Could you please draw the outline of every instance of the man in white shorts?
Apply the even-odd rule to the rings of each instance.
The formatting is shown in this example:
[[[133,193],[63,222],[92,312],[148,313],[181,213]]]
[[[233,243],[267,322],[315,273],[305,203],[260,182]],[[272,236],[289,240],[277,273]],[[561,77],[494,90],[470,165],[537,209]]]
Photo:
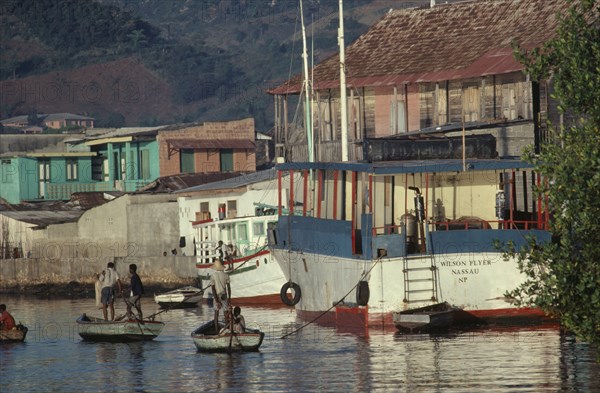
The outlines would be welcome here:
[[[114,268],[114,263],[110,261],[107,265],[107,269],[98,275],[98,278],[102,285],[101,298],[102,308],[103,312],[104,320],[108,320],[107,316],[107,309],[110,305],[111,320],[114,320],[114,313],[115,315],[114,306],[115,293],[114,288],[116,283],[120,294],[122,291],[122,285],[118,274]]]

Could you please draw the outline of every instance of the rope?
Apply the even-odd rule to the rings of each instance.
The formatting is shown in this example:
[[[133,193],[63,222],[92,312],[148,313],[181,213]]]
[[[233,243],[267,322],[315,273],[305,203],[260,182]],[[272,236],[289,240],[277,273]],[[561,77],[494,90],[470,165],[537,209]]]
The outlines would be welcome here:
[[[147,317],[148,319],[152,319],[156,316],[164,312],[170,311],[171,310],[175,308],[180,304],[184,302],[185,300],[180,301],[182,302],[174,303],[174,304],[159,311]],[[248,259],[234,269],[230,272],[234,272],[236,271],[246,264],[250,259]],[[210,283],[204,287],[200,289],[202,293],[203,293],[211,287]],[[266,245],[262,247],[255,253],[258,253],[266,249],[268,245]]]
[[[343,302],[346,297],[355,290],[361,281],[366,277],[367,277],[374,267],[380,262],[382,257],[379,257],[367,272],[363,273],[360,279],[341,299],[336,302],[328,309],[310,321],[301,326],[293,331],[284,335],[279,338],[284,339],[289,336],[298,332],[319,319],[329,312],[338,305]]]

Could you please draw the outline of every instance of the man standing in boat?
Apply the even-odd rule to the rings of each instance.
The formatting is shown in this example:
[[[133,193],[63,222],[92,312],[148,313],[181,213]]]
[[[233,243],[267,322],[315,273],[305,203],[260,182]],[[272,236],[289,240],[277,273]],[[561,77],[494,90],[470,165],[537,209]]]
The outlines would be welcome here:
[[[231,296],[230,280],[228,275],[224,271],[225,269],[220,259],[213,264],[213,268],[215,271],[211,276],[210,285],[211,285],[214,302],[214,318],[215,330],[218,335],[219,329],[220,331],[218,320],[222,309],[225,323],[228,324],[227,315],[229,307],[229,300]]]
[[[114,286],[117,285],[120,294],[122,291],[122,286],[120,278],[114,267],[114,263],[110,261],[107,265],[107,269],[98,275],[98,278],[102,285],[101,298],[104,320],[108,320],[107,309],[110,305],[111,320],[114,320],[114,301],[115,295]]]
[[[129,298],[127,302],[127,317],[131,319],[133,316],[131,308],[135,307],[138,313],[139,320],[143,320],[143,316],[141,308],[141,297],[144,293],[144,288],[141,280],[137,272],[137,264],[129,264],[129,270],[131,275],[130,288],[131,293]]]

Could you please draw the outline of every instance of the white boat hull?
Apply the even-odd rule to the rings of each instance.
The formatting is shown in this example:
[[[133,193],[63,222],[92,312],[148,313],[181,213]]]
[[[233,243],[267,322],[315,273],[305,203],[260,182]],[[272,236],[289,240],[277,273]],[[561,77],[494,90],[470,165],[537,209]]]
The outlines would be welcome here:
[[[155,302],[164,308],[178,308],[197,307],[199,302],[203,299],[203,293],[200,288],[190,287],[186,287],[156,295],[154,297]]]
[[[156,338],[162,331],[164,327],[164,323],[159,321],[139,321],[135,320],[115,321],[106,321],[96,318],[83,316],[77,319],[78,332],[82,339],[89,341],[111,341],[116,342],[139,341],[147,341]]]
[[[258,350],[264,338],[264,333],[257,330],[249,329],[243,333],[228,333],[214,334],[214,323],[209,321],[194,331],[191,335],[193,341],[199,352],[215,353],[218,352],[250,352]],[[221,328],[225,326],[221,323]]]
[[[312,317],[316,313],[335,310],[334,303],[341,307],[357,307],[357,292],[355,287],[360,280],[368,281],[370,294],[368,305],[360,308],[371,322],[368,324],[378,324],[383,320],[385,324],[392,324],[392,312],[425,306],[444,301],[482,318],[498,316],[519,312],[504,298],[504,293],[515,288],[525,278],[519,273],[515,259],[505,260],[500,253],[470,254],[454,254],[436,255],[435,259],[438,270],[437,299],[424,299],[420,302],[405,303],[405,292],[403,276],[403,258],[394,258],[365,261],[306,253],[301,254],[277,249],[273,252],[282,270],[286,273],[286,280],[290,280],[300,286],[302,295],[295,307],[300,314]],[[421,265],[424,269],[432,264],[429,256],[411,258],[411,266],[415,267]],[[523,308],[523,312],[531,311],[538,315],[539,312]],[[370,272],[364,279],[364,273]]]
[[[279,266],[269,251],[265,250],[260,253],[253,256],[237,259],[230,265],[225,265],[229,268],[226,270],[230,277],[232,296],[236,301],[245,304],[282,304],[279,294],[282,286],[286,281],[285,277]],[[204,295],[206,299],[213,297],[209,286],[210,280],[210,276],[215,273],[210,264],[197,264],[199,277],[202,281],[202,287],[205,288]],[[229,267],[233,265],[233,270]]]

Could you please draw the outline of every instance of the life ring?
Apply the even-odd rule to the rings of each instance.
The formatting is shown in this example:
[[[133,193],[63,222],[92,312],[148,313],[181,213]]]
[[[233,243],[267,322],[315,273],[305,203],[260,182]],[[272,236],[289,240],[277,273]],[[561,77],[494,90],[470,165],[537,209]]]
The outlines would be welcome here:
[[[300,301],[301,297],[301,290],[298,284],[290,281],[283,285],[280,291],[280,295],[281,301],[285,304],[289,306],[294,306]],[[293,300],[289,298],[287,293],[288,289],[292,289],[294,292]]]
[[[370,297],[370,291],[368,281],[359,281],[356,291],[356,301],[359,306],[363,306],[367,305]]]

